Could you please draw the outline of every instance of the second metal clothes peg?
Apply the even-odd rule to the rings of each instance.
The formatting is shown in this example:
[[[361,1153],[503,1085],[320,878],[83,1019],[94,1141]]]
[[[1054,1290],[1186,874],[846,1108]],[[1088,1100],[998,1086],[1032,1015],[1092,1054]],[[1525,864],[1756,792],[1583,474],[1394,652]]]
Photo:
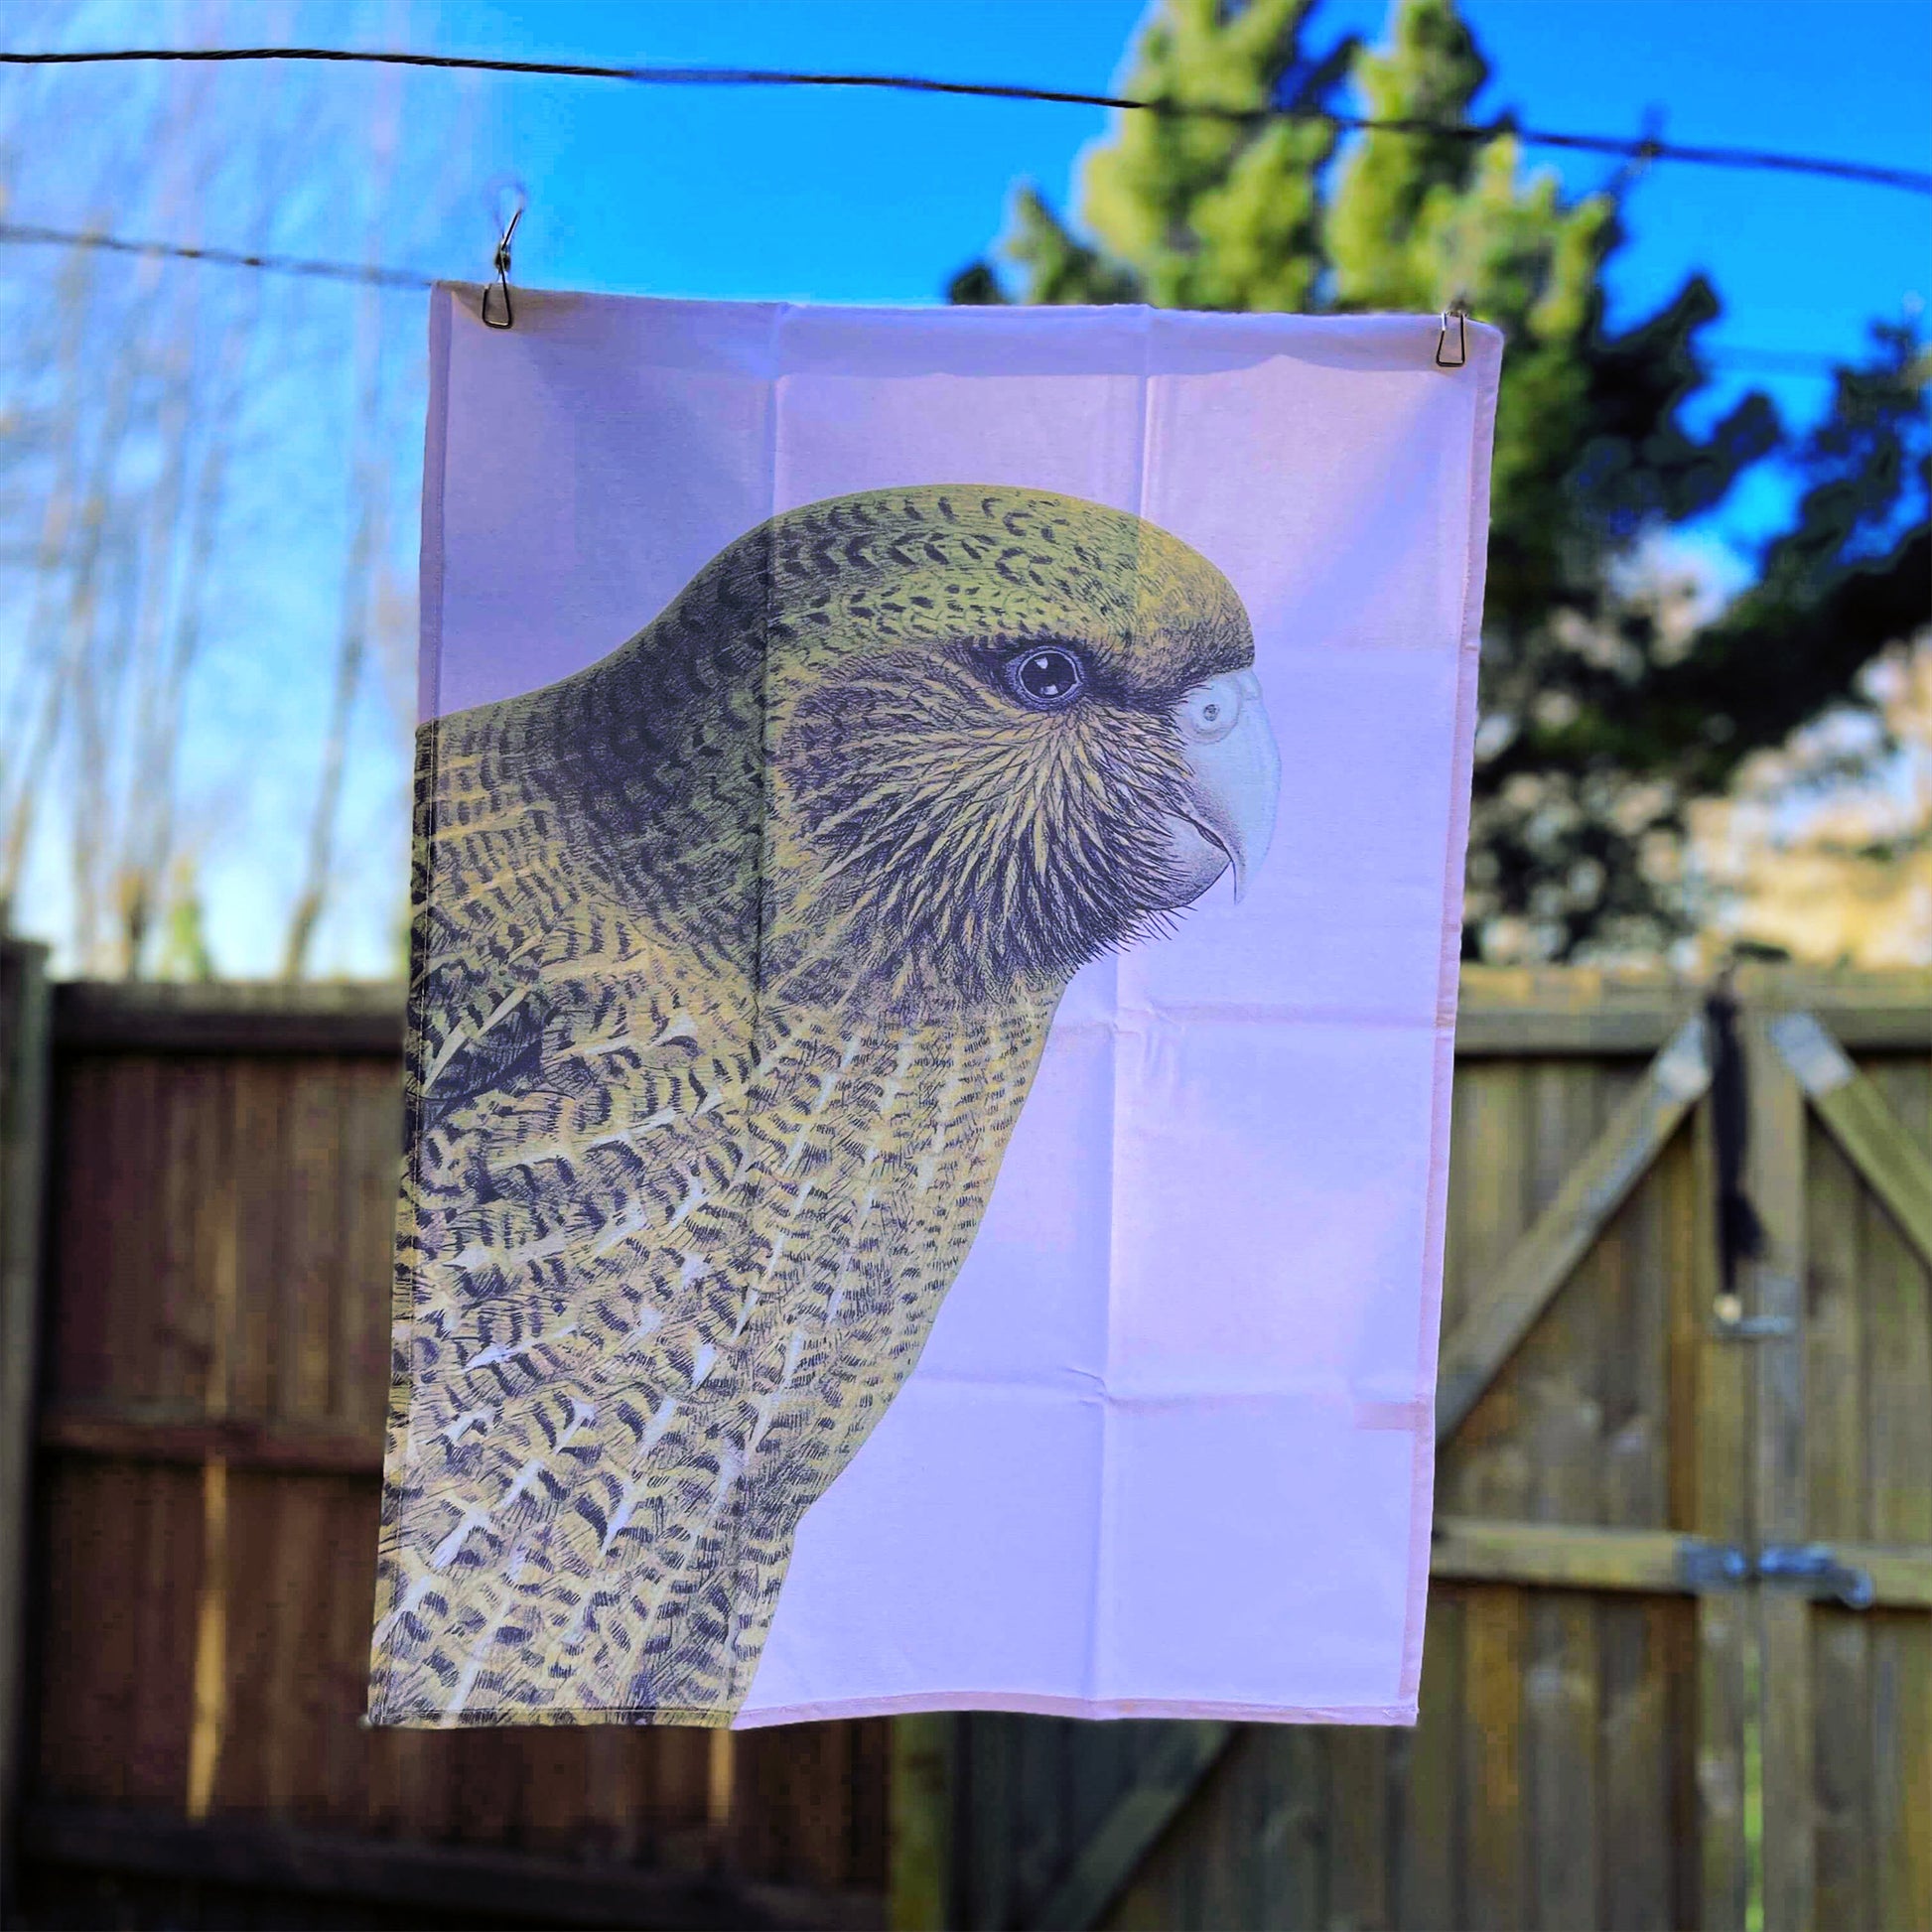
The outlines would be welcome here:
[[[523,211],[520,202],[511,214],[493,253],[492,263],[497,279],[495,290],[485,283],[481,308],[481,317],[485,326],[505,330],[513,328],[514,317],[511,293],[508,279],[511,267],[511,245],[514,231]],[[502,317],[499,322],[491,316],[491,296],[500,293]]]

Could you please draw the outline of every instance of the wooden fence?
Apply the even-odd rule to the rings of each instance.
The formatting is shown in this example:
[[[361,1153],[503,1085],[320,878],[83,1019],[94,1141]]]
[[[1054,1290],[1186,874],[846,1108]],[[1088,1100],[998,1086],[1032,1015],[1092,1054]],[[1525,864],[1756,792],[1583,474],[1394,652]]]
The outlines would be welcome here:
[[[577,1731],[403,1733],[359,1729],[374,1542],[390,1205],[399,1124],[397,1008],[383,991],[48,988],[25,948],[0,954],[0,1744],[7,1914],[19,1924],[637,1924],[1284,1926],[1702,1926],[1932,1924],[1932,977],[1744,976],[1733,1064],[1685,988],[1573,974],[1466,976],[1458,1048],[1434,1587],[1420,1726],[1412,1732],[964,1718],[732,1733]],[[1765,1233],[1725,1296],[1714,1208],[1742,1121],[1743,1181]]]
[[[8,1147],[45,1146],[38,1439],[29,1583],[25,1726],[17,1726],[16,1917],[31,1924],[865,1925],[883,1913],[887,1728],[876,1722],[744,1733],[589,1728],[433,1733],[362,1729],[387,1355],[387,1281],[400,1132],[399,1005],[385,989],[305,994],[61,986],[38,999],[29,960],[11,955],[9,1046],[52,1037],[44,1137],[17,1080]],[[30,1197],[12,1193],[6,1222],[11,1302],[35,1270],[18,1257]]]
[[[949,1827],[922,1880],[951,1924],[1154,1927],[1932,1927],[1932,975],[1861,979],[1745,973],[1734,1028],[1716,1034],[1689,991],[1576,975],[1466,975],[1458,1045],[1439,1426],[1438,1511],[1420,1723],[1414,1731],[1186,1725],[1100,1727],[977,1715],[928,1729],[922,1748]],[[1725,1289],[1716,1222],[1728,1148],[1763,1234]]]

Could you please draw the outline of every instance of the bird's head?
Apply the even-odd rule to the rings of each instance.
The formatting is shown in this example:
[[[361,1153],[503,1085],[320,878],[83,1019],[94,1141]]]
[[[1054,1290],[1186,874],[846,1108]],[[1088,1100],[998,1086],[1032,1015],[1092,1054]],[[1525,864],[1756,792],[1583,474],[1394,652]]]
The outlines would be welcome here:
[[[801,997],[966,1001],[1055,994],[1082,964],[1156,927],[1230,873],[1237,897],[1266,852],[1274,822],[1279,762],[1255,671],[1252,631],[1240,599],[1215,567],[1172,534],[1120,510],[1035,490],[962,484],[871,491],[804,506],[741,540],[763,595],[762,704],[770,765],[765,842],[767,969]]]

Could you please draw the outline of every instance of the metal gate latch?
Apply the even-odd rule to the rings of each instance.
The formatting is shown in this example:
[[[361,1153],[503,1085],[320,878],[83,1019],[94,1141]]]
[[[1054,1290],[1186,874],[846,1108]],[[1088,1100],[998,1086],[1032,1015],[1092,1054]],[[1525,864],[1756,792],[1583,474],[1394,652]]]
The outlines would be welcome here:
[[[1839,1562],[1833,1550],[1825,1544],[1766,1545],[1757,1556],[1756,1575],[1769,1587],[1794,1588],[1814,1596],[1832,1598],[1851,1609],[1867,1609],[1874,1599],[1874,1587],[1869,1572]]]
[[[1687,1536],[1681,1543],[1677,1563],[1678,1586],[1691,1594],[1702,1594],[1739,1589],[1755,1580],[1766,1587],[1797,1591],[1814,1597],[1834,1599],[1852,1610],[1869,1607],[1875,1596],[1869,1572],[1840,1562],[1829,1545],[1767,1545],[1753,1557],[1739,1546]]]

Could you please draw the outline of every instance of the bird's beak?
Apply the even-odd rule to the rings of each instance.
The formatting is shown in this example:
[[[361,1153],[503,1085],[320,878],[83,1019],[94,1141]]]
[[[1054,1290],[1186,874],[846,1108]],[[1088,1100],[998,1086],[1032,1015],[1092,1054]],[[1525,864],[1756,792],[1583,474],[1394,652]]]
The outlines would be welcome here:
[[[1265,858],[1274,830],[1281,762],[1256,674],[1252,669],[1222,674],[1187,691],[1173,712],[1192,780],[1187,814],[1201,832],[1224,851],[1232,868],[1235,899],[1243,897],[1248,881]]]

